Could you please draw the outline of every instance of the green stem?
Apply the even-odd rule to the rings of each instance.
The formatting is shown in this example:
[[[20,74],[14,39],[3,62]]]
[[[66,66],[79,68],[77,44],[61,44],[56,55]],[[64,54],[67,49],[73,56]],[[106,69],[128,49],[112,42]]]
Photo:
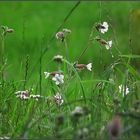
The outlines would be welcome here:
[[[1,56],[1,61],[2,65],[1,72],[1,76],[2,86],[4,82],[4,49],[5,43],[4,45],[5,39],[5,38],[3,34],[1,36],[2,43],[1,46],[2,44],[1,53],[2,53]]]

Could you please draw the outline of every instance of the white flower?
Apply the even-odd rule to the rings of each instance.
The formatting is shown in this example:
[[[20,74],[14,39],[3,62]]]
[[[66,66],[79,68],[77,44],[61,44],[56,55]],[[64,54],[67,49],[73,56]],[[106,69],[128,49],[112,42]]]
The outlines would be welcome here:
[[[56,34],[56,38],[62,40],[63,40],[65,36],[63,31],[62,33],[61,31],[57,33]]]
[[[45,80],[46,79],[50,76],[50,73],[48,72],[44,72],[45,76]]]
[[[29,91],[27,90],[25,91],[19,91],[15,92],[17,98],[24,99],[25,100],[30,99]]]
[[[90,63],[86,65],[87,69],[90,71],[92,71],[92,63]]]
[[[54,95],[54,100],[59,106],[63,104],[64,100],[63,100],[61,95],[59,94],[61,93],[56,93],[55,97]]]
[[[76,108],[72,111],[72,115],[79,114],[83,114],[83,110],[82,107],[76,106],[78,107],[74,107]]]
[[[102,23],[99,29],[100,32],[104,34],[104,33],[108,31],[108,28],[109,26],[107,22],[103,22],[103,25]]]
[[[123,96],[127,95],[129,92],[129,88],[128,87],[123,85],[119,85],[119,92],[124,94],[123,95]]]
[[[55,75],[52,79],[54,82],[55,80],[56,85],[59,85],[64,83],[64,75],[62,74],[55,74]]]
[[[71,30],[69,29],[64,28],[63,30],[64,34],[66,32],[67,33],[71,33]]]
[[[63,56],[59,55],[56,55],[56,57],[55,55],[53,59],[63,59]]]
[[[63,60],[63,56],[59,55],[57,55],[53,57],[53,60],[58,62],[62,62]]]
[[[112,39],[110,42],[109,40],[105,46],[107,50],[111,48],[112,46]]]

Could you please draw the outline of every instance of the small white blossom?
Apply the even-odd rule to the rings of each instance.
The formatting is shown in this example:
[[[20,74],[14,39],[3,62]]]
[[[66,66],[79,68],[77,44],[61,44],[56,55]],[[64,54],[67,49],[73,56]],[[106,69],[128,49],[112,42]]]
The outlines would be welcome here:
[[[92,63],[90,63],[86,65],[87,69],[90,71],[92,71]]]
[[[56,85],[60,85],[64,83],[64,75],[62,74],[55,74],[55,75],[52,79],[54,82],[55,80]]]
[[[64,28],[63,30],[64,34],[66,32],[67,33],[71,33],[71,30],[69,29]]]
[[[108,31],[108,28],[109,26],[107,22],[103,22],[103,25],[102,23],[99,29],[100,32],[104,34],[104,33]]]
[[[61,32],[56,33],[56,38],[59,39],[63,41],[63,40],[65,37],[65,36],[64,32],[63,32],[59,31]]]
[[[45,76],[45,80],[46,79],[50,76],[50,73],[48,72],[44,72]]]
[[[59,94],[61,93],[56,93],[55,97],[54,95],[54,100],[59,106],[63,104],[64,100],[63,100],[61,95]]]
[[[75,108],[72,112],[73,117],[74,116],[81,115],[83,114],[83,108],[78,106],[76,107]]]
[[[63,56],[59,55],[57,55],[53,57],[53,60],[58,62],[62,62],[63,60]]]
[[[105,46],[108,51],[112,46],[112,39],[110,42],[109,40]]]
[[[129,92],[129,88],[128,87],[123,85],[119,85],[119,92],[124,94],[123,95],[123,96],[127,95]]]

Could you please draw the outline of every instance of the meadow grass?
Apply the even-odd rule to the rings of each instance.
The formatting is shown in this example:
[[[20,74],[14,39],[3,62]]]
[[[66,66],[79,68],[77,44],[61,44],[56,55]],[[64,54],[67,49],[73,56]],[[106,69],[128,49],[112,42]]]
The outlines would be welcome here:
[[[0,25],[8,26],[8,28],[1,26],[1,40],[0,44],[1,52],[1,63],[0,72],[1,76],[0,89],[0,111],[0,138],[8,137],[13,138],[52,138],[75,139],[90,139],[95,138],[112,139],[115,137],[123,139],[132,139],[139,138],[140,134],[140,110],[139,106],[140,104],[139,86],[140,82],[139,63],[140,56],[139,51],[138,35],[139,29],[139,2],[127,3],[129,2],[61,2],[56,4],[56,2],[14,2],[12,3],[4,2],[0,4]],[[108,32],[104,34],[97,30],[96,25],[105,21],[109,24]],[[68,33],[64,38],[60,36],[56,39],[56,33],[63,33],[64,28],[70,29],[72,33]],[[112,39],[112,45],[110,49],[106,49],[105,43]],[[53,57],[59,54],[64,57],[58,61],[54,61]],[[86,68],[88,63],[92,63],[92,72]],[[45,78],[44,72],[49,72],[48,78]],[[24,96],[22,96],[16,91],[20,91]]]

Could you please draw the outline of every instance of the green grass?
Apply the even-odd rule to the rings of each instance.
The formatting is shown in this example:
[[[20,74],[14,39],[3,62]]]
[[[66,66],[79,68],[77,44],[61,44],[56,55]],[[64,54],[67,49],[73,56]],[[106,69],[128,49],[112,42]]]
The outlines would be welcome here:
[[[0,68],[1,79],[0,90],[0,137],[7,136],[11,138],[67,138],[71,139],[86,138],[109,138],[109,133],[107,129],[108,124],[116,114],[120,114],[121,122],[123,127],[119,137],[128,139],[139,138],[140,110],[140,90],[139,86],[140,82],[139,63],[140,56],[139,43],[139,20],[140,12],[139,8],[140,2],[82,2],[70,13],[71,10],[77,2],[68,2],[0,2],[0,25],[4,25],[14,29],[14,32],[6,35],[3,43],[0,39],[0,51],[4,42],[4,51],[5,65],[1,63]],[[65,77],[63,86],[57,86],[51,78],[45,79],[44,72],[46,71],[50,72],[59,70],[63,71]],[[33,88],[32,94],[39,94],[44,97],[37,101],[32,99],[26,100],[22,100],[15,97],[15,92],[21,90],[29,90]],[[73,32],[66,38],[66,42],[62,42],[54,37],[56,32],[61,25],[60,31],[64,28],[68,28]],[[95,28],[95,23],[106,21],[109,23],[109,31],[104,34],[99,33]],[[114,41],[111,50],[106,50],[104,46],[97,42],[94,38],[100,35],[103,39]],[[86,69],[78,71],[73,64],[77,62],[84,64],[93,63],[92,73]],[[57,105],[53,98],[58,91],[61,94],[64,102],[61,106]],[[72,113],[76,106],[82,107],[84,112],[80,117],[72,116]],[[64,60],[62,64],[55,63],[52,59],[57,54],[64,55]],[[123,96],[123,91],[119,92],[119,84],[129,87],[129,94]],[[83,55],[81,55],[86,47],[88,48]],[[67,43],[68,50],[65,51],[66,43]],[[0,53],[0,58],[2,58],[2,53]],[[114,57],[110,56],[112,52]],[[71,13],[67,19],[65,18]],[[68,60],[66,52],[68,52]],[[2,28],[0,31],[2,34]]]

